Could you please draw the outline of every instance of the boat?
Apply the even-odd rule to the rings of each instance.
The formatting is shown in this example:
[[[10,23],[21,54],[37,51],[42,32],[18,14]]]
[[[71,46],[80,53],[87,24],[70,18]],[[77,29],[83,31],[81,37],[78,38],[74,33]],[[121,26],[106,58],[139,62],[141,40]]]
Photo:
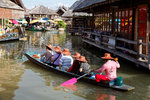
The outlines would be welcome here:
[[[39,65],[39,66],[44,68],[50,71],[60,73],[58,74],[62,74],[66,76],[73,77],[78,77],[80,76],[69,72],[62,71],[56,68],[54,68],[54,67],[42,62],[41,62],[39,58],[34,58],[33,56],[34,54],[39,55],[41,55],[35,52],[30,51],[26,51],[24,55],[26,56],[28,60],[35,64]],[[101,82],[96,82],[96,80],[94,79],[92,79],[88,77],[83,77],[79,80],[82,80],[86,82],[91,83],[95,85],[106,87],[107,87],[118,90],[123,91],[129,91],[135,89],[134,87],[124,84],[121,86],[112,85],[113,82],[112,81],[108,82],[109,81]]]
[[[43,29],[29,29],[29,31],[45,31],[44,27]]]

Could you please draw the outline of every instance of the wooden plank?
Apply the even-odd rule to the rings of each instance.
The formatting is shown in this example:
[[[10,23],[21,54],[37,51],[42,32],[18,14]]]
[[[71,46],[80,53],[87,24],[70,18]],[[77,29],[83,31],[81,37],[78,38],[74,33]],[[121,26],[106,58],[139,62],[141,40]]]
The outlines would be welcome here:
[[[137,64],[146,68],[150,68],[149,67],[147,64],[147,62],[138,61],[138,60],[128,55],[124,54],[121,52],[117,51],[113,49],[112,50],[101,45],[98,45],[94,43],[84,39],[82,39],[82,41],[89,44],[99,48],[107,51],[108,52],[112,53],[125,59]]]
[[[117,36],[117,40],[121,41],[132,44],[137,44],[137,41],[133,41],[122,38],[118,38]]]
[[[135,55],[137,55],[137,52],[133,51],[134,50],[129,50],[129,49],[117,46],[115,47],[118,49],[123,50]]]

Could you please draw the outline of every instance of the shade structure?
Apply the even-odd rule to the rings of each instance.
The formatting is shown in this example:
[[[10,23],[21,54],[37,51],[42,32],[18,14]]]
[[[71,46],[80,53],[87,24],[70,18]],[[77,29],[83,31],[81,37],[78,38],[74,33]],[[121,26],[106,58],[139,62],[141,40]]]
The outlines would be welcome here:
[[[15,24],[18,24],[18,21],[16,20],[11,19],[10,21]]]
[[[62,19],[54,19],[54,21],[62,21]]]
[[[44,18],[41,20],[49,20],[49,18]]]
[[[38,22],[42,23],[46,23],[48,21],[40,19]]]
[[[53,20],[47,20],[52,23],[57,23]]]
[[[18,20],[18,23],[26,24],[29,23],[25,20],[20,20],[22,21]]]
[[[33,20],[29,23],[32,24],[39,22],[39,20]]]
[[[10,23],[12,23],[12,21],[10,20],[7,21]]]

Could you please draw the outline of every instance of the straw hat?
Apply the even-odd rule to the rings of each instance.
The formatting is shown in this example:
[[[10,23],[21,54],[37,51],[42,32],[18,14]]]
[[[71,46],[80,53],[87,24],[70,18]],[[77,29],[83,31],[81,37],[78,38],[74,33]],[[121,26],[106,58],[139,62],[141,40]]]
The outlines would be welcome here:
[[[110,53],[105,53],[103,58],[102,56],[101,59],[114,59],[113,56],[112,58]]]
[[[71,55],[70,51],[68,51],[70,50],[66,48],[61,52],[65,55]]]
[[[80,56],[77,60],[83,62],[87,62],[86,58],[84,56]]]
[[[34,54],[33,53],[33,58],[40,58],[38,55]]]
[[[77,52],[73,55],[74,58],[78,58],[82,55],[81,54]]]
[[[55,46],[57,47],[54,47],[55,52],[59,53],[63,52],[61,50],[61,47],[59,46]]]
[[[50,44],[45,46],[49,48],[49,49],[53,49],[53,48]]]

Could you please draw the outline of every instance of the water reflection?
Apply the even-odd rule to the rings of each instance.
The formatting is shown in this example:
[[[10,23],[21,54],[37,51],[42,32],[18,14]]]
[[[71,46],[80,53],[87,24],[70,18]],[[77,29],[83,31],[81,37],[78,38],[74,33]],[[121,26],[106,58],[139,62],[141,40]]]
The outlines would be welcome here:
[[[14,92],[19,88],[18,84],[20,80],[23,73],[24,73],[24,69],[20,67],[22,66],[21,63],[17,62],[20,60],[18,59],[22,59],[22,55],[24,55],[22,53],[24,49],[25,45],[24,46],[24,42],[9,42],[7,43],[1,43],[0,46],[0,99],[3,100],[12,100],[15,95]]]

